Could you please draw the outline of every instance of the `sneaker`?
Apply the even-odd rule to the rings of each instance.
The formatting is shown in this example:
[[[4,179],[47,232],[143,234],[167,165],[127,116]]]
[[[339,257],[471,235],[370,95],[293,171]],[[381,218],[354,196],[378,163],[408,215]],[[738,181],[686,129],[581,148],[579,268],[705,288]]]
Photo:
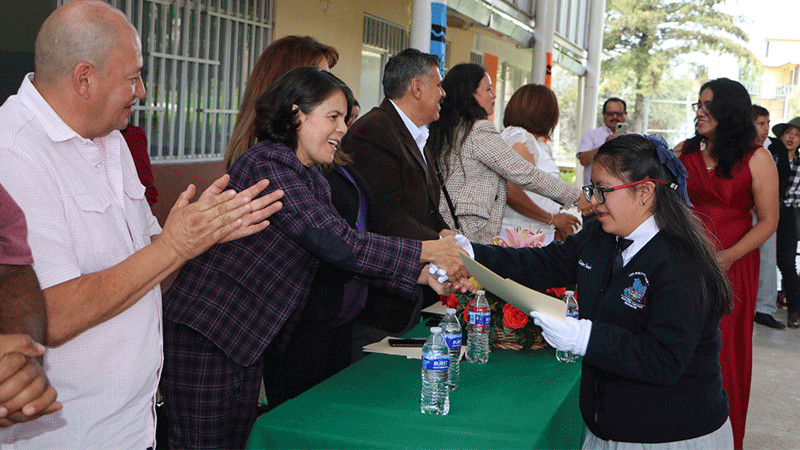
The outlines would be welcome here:
[[[772,315],[764,313],[756,312],[754,319],[755,323],[757,323],[771,328],[778,329],[784,329],[785,325],[779,321],[775,319]]]

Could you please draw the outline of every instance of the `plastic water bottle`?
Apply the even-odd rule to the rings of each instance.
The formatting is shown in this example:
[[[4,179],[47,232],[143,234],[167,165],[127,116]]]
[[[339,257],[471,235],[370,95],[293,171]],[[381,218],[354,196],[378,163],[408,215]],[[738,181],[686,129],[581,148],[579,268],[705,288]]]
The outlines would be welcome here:
[[[421,402],[421,412],[427,414],[446,415],[449,411],[449,398],[448,377],[450,357],[449,350],[445,341],[440,327],[431,327],[431,332],[422,349],[422,366],[421,375],[422,379]]]
[[[452,308],[447,308],[445,315],[440,324],[444,338],[449,349],[450,359],[448,385],[451,390],[455,389],[459,382],[459,364],[461,349],[462,330],[459,322],[456,316],[456,310]]]
[[[483,290],[476,291],[475,299],[468,304],[468,339],[466,356],[468,361],[475,363],[487,363],[489,355],[489,345],[490,309]]]
[[[567,316],[578,319],[579,315],[579,307],[573,291],[566,291],[564,297],[567,308]],[[556,358],[562,362],[575,362],[579,357],[571,352],[556,350]]]

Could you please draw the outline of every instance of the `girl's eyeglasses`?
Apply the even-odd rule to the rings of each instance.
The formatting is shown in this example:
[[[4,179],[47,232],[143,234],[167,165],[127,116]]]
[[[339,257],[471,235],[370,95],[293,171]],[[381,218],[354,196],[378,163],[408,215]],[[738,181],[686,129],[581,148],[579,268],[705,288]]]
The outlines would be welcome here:
[[[589,185],[583,186],[582,189],[584,196],[590,203],[593,194],[598,204],[603,204],[606,200],[606,193],[628,188],[650,181],[652,182],[661,184],[667,186],[666,182],[659,180],[649,178],[621,185],[606,188]]]

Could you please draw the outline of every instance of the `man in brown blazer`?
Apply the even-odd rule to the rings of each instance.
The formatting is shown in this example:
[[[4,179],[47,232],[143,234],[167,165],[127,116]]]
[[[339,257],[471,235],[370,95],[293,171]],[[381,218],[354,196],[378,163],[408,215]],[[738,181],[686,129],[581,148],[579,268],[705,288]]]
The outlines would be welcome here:
[[[446,95],[441,86],[438,57],[409,48],[391,57],[385,67],[383,79],[385,98],[380,106],[374,108],[354,123],[341,142],[342,149],[354,157],[354,166],[368,183],[374,198],[375,229],[370,230],[379,234],[422,240],[436,239],[441,235],[453,234],[439,212],[440,185],[436,178],[435,157],[425,147],[428,134],[427,125],[438,119],[441,99]],[[360,320],[365,323],[384,330],[399,334],[418,323],[422,298],[414,304],[371,288],[368,304]],[[426,289],[426,305],[437,299],[432,290]],[[371,333],[372,338],[380,339],[379,333]]]
[[[382,82],[386,97],[380,106],[372,109],[352,126],[342,140],[342,149],[354,157],[354,165],[367,181],[374,196],[374,204],[377,220],[375,233],[421,240],[437,239],[442,231],[452,233],[438,211],[440,189],[434,166],[435,157],[424,149],[428,133],[427,125],[439,118],[439,103],[445,94],[441,86],[441,77],[438,70],[438,57],[408,48],[388,60]]]

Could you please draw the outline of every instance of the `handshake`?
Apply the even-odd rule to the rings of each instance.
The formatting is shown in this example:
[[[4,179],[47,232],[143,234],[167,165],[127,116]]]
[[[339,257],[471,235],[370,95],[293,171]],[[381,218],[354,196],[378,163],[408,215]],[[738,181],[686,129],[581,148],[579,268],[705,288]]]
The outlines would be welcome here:
[[[27,335],[19,334],[0,334],[0,428],[8,427],[16,423],[26,422],[61,409],[62,404],[56,401],[57,393],[50,385],[44,373],[40,360],[46,349]]]
[[[475,291],[475,286],[469,282],[470,276],[462,262],[460,253],[468,254],[463,250],[471,245],[463,235],[449,235],[434,241],[422,241],[422,247],[421,262],[428,263],[422,271],[418,280],[420,284],[427,284],[442,296],[457,291],[463,292],[470,291]]]

